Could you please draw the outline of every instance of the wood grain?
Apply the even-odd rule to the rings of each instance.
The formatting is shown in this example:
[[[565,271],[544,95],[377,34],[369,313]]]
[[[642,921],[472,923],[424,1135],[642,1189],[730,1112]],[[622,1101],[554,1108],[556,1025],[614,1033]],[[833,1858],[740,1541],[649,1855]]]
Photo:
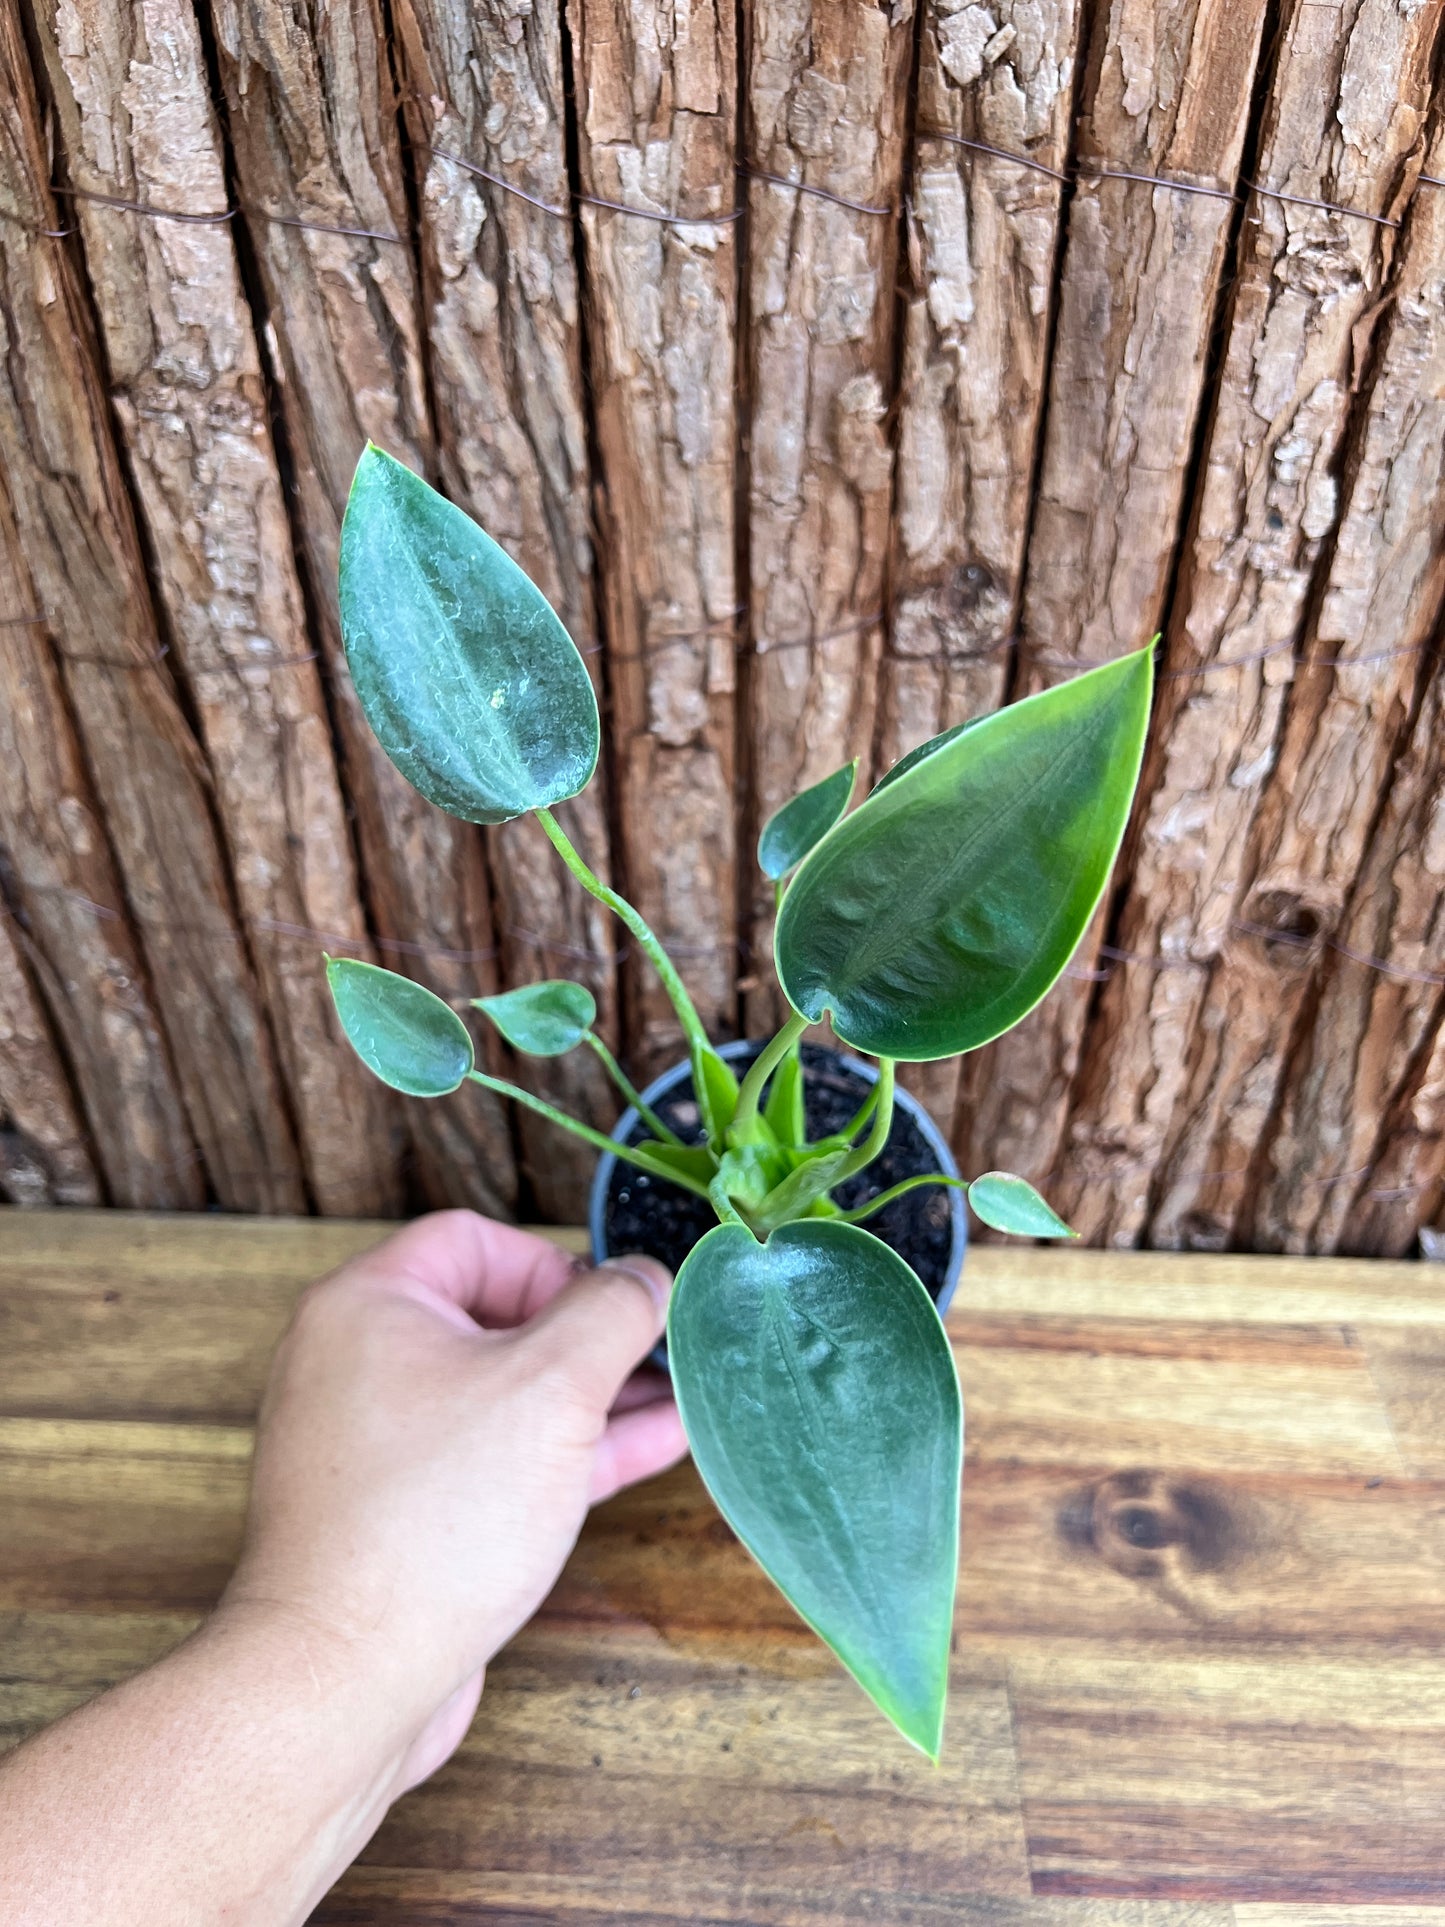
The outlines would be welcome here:
[[[1201,397],[1264,16],[1263,10],[1209,0],[1184,6],[1110,0],[1091,27],[1077,146],[1078,182],[1070,203],[1050,369],[1048,411],[1024,584],[1015,693],[1023,694],[1143,646],[1160,627]],[[1076,953],[1074,971],[1032,1017],[966,1066],[957,1132],[969,1169],[1006,1168],[1040,1180],[1056,1163],[1093,988],[1090,972],[1104,925],[1101,916]],[[1119,177],[1120,171],[1181,182],[1178,188]]]
[[[296,492],[295,519],[356,833],[381,961],[420,977],[439,994],[458,1003],[496,987],[495,936],[478,834],[428,806],[385,758],[360,709],[342,651],[336,590],[340,527],[355,461],[369,438],[422,473],[432,466],[432,435],[407,201],[383,24],[377,0],[353,0],[340,7],[279,8],[243,0],[217,0],[211,11],[236,181],[265,306],[264,329]],[[499,1100],[474,1086],[448,1106],[406,1102],[418,1189],[427,1200],[507,1212],[517,1192],[510,1132]]]
[[[229,849],[233,885],[266,1001],[307,1183],[317,1208],[330,1213],[385,1212],[399,1202],[393,1104],[345,1045],[310,931],[326,931],[341,950],[368,953],[353,852],[271,438],[257,343],[228,223],[150,219],[87,197],[74,201],[107,364],[111,400],[152,557],[156,587],[179,673],[197,714]],[[216,213],[228,203],[223,158],[196,19],[187,0],[151,0],[118,14],[102,0],[39,0],[33,11],[71,183],[82,197],[108,196],[196,216]]]
[[[602,677],[592,545],[577,268],[573,257],[565,142],[560,18],[556,4],[465,7],[452,0],[402,0],[393,13],[402,52],[404,100],[420,186],[422,276],[441,472],[447,488],[522,565],[556,608],[600,685]],[[502,978],[508,984],[560,976],[584,982],[597,1001],[601,1031],[617,1043],[616,929],[606,911],[573,884],[535,821],[528,817],[488,833]],[[534,1199],[547,1218],[581,1215],[590,1160],[579,1144],[525,1111],[516,1118]],[[598,1060],[585,1051],[526,1063],[523,1081],[569,1113],[608,1127],[617,1111]],[[595,872],[607,880],[612,870],[605,810],[610,744],[587,792],[560,808],[559,819]]]
[[[121,1108],[110,1158],[140,1160],[125,1194],[138,1203],[200,1203],[207,1183],[228,1208],[299,1210],[305,1193],[269,1028],[236,919],[205,766],[168,670],[125,480],[116,454],[91,314],[70,252],[37,238],[65,226],[49,188],[50,160],[32,90],[16,0],[2,0],[0,18],[5,74],[4,194],[9,218],[0,223],[7,341],[0,413],[6,488],[15,541],[56,649],[78,746],[72,746],[49,698],[41,736],[65,785],[51,829],[74,817],[73,839],[51,845],[50,859],[73,873],[38,878],[56,915],[42,923],[40,890],[34,893],[33,926],[43,937],[57,975],[85,960],[84,994],[102,1009],[138,979],[114,917],[120,900],[104,886],[93,899],[80,876],[105,883],[99,826],[87,823],[74,763],[83,754],[151,983],[167,987],[160,1012],[189,1133],[178,1116],[165,1068],[138,1035],[143,1073],[137,1089],[102,1050],[85,1077],[115,1083],[103,1099]],[[12,669],[27,655],[19,626],[5,631],[4,658]],[[79,912],[113,925],[108,934],[85,934]],[[13,715],[25,712],[12,686]],[[50,896],[53,883],[77,894]]]
[[[71,1088],[38,996],[23,963],[11,926],[13,915],[0,900],[0,1195],[14,1205],[100,1204],[102,1189]]]
[[[1445,1917],[1445,1825],[1437,1793],[1445,1763],[1444,1407],[1438,1397],[1445,1305],[1426,1265],[988,1248],[972,1253],[951,1325],[969,1412],[963,1551],[949,1734],[938,1771],[896,1743],[735,1542],[688,1467],[623,1495],[595,1513],[544,1612],[494,1663],[474,1731],[451,1766],[404,1801],[315,1918],[333,1923],[566,1921],[797,1927],[880,1920],[931,1927],[1380,1927]],[[249,1435],[269,1349],[306,1280],[385,1234],[380,1224],[0,1212],[0,1739],[13,1741],[170,1648],[217,1593],[237,1544]]]
[[[1079,7],[1074,0],[1055,0],[1042,10],[1028,3],[993,8],[924,6],[920,31],[917,132],[911,157],[888,620],[880,669],[874,776],[928,736],[998,707],[1008,686],[1023,579],[1030,497],[1046,388],[1047,349],[1054,302],[1063,182],[1043,170],[1061,171],[1069,157]],[[957,1059],[902,1068],[903,1081],[947,1128],[954,1114],[961,1067]],[[1030,157],[1037,168],[955,144],[960,138]]]
[[[914,39],[912,6],[883,9],[865,0],[810,6],[787,0],[757,0],[750,10],[746,103],[746,292],[749,659],[747,681],[748,858],[764,821],[794,794],[858,756],[866,780],[872,749],[892,492],[892,453],[885,419],[893,403],[898,217],[907,134],[906,97]],[[749,860],[749,958],[770,958],[774,887]],[[766,1035],[788,1014],[766,965],[745,1003],[748,1032]]]
[[[1369,386],[1341,490],[1340,459],[1396,246],[1392,228],[1257,195],[1247,207],[1221,379],[1167,652],[1118,947],[1151,962],[1117,972],[1104,989],[1071,1130],[1065,1196],[1088,1236],[1218,1244],[1227,1238],[1279,1072],[1267,1059],[1285,1043],[1309,964],[1288,938],[1334,923],[1341,886],[1316,875],[1318,854],[1336,878],[1350,874],[1420,662],[1410,655],[1304,676],[1296,703],[1294,651],[1336,659],[1410,646],[1429,629],[1439,582],[1429,555],[1437,506],[1428,470],[1431,429],[1423,424],[1418,478],[1393,437],[1432,407],[1430,287],[1439,271],[1438,210],[1412,212],[1406,272],[1379,379]],[[1421,126],[1439,12],[1382,5],[1290,9],[1259,142],[1258,178],[1281,190],[1392,218],[1399,212]],[[1359,730],[1360,765],[1353,774],[1324,765]],[[1298,634],[1322,564],[1324,601],[1303,645]],[[1279,944],[1234,929],[1236,919],[1287,933]],[[1250,836],[1267,794],[1274,828]]]
[[[566,11],[577,93],[580,189],[615,207],[581,206],[582,256],[592,398],[598,547],[612,727],[619,886],[643,913],[683,970],[701,1016],[714,1036],[733,1035],[737,1020],[738,934],[734,805],[737,575],[735,506],[736,231],[733,221],[737,78],[734,11],[693,0],[662,13],[641,0],[572,0]],[[667,1000],[634,951],[627,964],[628,1034],[641,1071],[652,1075],[676,1059],[678,1028]]]

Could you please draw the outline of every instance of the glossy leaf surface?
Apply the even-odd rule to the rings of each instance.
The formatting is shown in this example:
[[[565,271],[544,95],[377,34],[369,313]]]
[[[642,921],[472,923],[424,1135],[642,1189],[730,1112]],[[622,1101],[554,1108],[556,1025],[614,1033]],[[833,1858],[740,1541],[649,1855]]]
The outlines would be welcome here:
[[[925,759],[983,721],[984,716],[969,719],[938,734],[907,752],[878,781],[870,794],[874,794],[891,784]]]
[[[1000,1171],[985,1173],[967,1186],[969,1204],[981,1221],[994,1229],[1007,1234],[1043,1238],[1072,1238],[1077,1235],[1052,1209],[1032,1185],[1014,1174]]]
[[[988,716],[872,795],[811,853],[784,897],[775,929],[775,954],[780,982],[795,1010],[814,1022],[829,1014],[840,1040],[876,1056],[919,1062],[977,1048],[1018,1023],[1056,981],[1091,920],[1122,838],[1139,771],[1152,687],[1152,650],[1144,650]]]
[[[327,959],[328,983],[342,1026],[354,1049],[375,1075],[392,1088],[415,1097],[438,1097],[456,1090],[474,1066],[473,1044],[465,1025],[453,1009],[427,989],[408,978],[364,962],[348,959]]]
[[[719,1145],[733,1119],[739,1094],[739,1082],[729,1063],[709,1047],[694,1054],[694,1077],[695,1093],[699,1098],[704,1126],[710,1141]]]
[[[582,984],[566,980],[546,980],[489,997],[472,1000],[475,1007],[483,1011],[510,1045],[526,1054],[542,1056],[562,1055],[582,1043],[596,1019],[596,1003],[590,991]]]
[[[804,1144],[806,1133],[804,1077],[798,1052],[794,1048],[779,1064],[770,1081],[763,1113],[764,1120],[780,1143],[795,1148]]]
[[[471,519],[393,458],[369,445],[357,466],[343,525],[340,558],[340,610],[347,657],[359,700],[382,748],[411,783],[435,805],[464,820],[494,824],[575,795],[591,778],[599,748],[598,712],[590,677],[565,628],[530,579]]]
[[[950,1346],[934,1307],[910,1267],[870,1234],[834,1221],[814,1220],[784,1225],[761,1246],[743,1226],[725,1224],[709,1232],[684,1261],[672,1296],[667,1341],[675,1390],[697,1467],[725,1517],[763,1568],[906,1737],[936,1758],[941,1740],[957,1562],[963,1412]]]
[[[788,874],[845,813],[856,777],[857,759],[795,796],[766,821],[758,842],[758,862],[765,875],[776,881]]]

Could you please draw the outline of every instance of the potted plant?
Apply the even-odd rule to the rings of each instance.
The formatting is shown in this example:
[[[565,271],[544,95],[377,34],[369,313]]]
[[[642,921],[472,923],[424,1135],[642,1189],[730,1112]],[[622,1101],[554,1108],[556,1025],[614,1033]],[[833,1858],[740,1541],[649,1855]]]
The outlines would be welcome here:
[[[773,1039],[746,1049],[742,1078],[706,1035],[678,972],[640,913],[590,871],[551,813],[590,781],[600,749],[599,712],[586,667],[559,620],[526,575],[469,518],[383,452],[368,446],[358,466],[341,535],[340,598],[345,649],[359,699],[384,751],[424,797],[461,819],[486,825],[534,812],[568,870],[619,917],[666,987],[685,1038],[694,1130],[668,1120],[659,1092],[637,1093],[594,1031],[591,995],[575,983],[532,984],[477,1003],[510,1044],[525,1053],[596,1050],[636,1114],[626,1143],[610,1138],[477,1066],[471,1037],[458,1012],[413,981],[356,960],[326,962],[345,1034],[378,1077],[408,1095],[441,1099],[469,1078],[550,1118],[650,1180],[659,1195],[684,1194],[713,1221],[678,1265],[666,1332],[670,1370],[696,1465],[720,1509],[754,1557],[903,1734],[935,1759],[940,1749],[957,1566],[963,1408],[951,1351],[936,1305],[907,1261],[860,1222],[923,1185],[963,1190],[984,1223],[1025,1237],[1072,1235],[1024,1179],[990,1172],[965,1185],[950,1171],[917,1171],[857,1205],[839,1202],[888,1145],[898,1105],[894,1066],[978,1049],[1022,1019],[1059,977],[1098,904],[1123,833],[1140,766],[1151,692],[1150,648],[931,739],[902,759],[851,812],[852,765],[792,800],[764,828],[759,859],[778,887],[775,968],[792,1014]],[[802,1038],[825,1018],[842,1044],[876,1062],[854,1115],[809,1140]]]

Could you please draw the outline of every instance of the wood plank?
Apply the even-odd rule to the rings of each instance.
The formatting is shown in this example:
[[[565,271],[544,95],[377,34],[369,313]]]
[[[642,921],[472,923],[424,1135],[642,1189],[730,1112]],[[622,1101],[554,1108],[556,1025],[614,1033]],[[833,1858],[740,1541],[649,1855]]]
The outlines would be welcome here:
[[[1439,515],[1428,418],[1415,456],[1408,453],[1412,411],[1434,407],[1432,286],[1439,273],[1439,210],[1412,211],[1408,296],[1385,335],[1394,356],[1349,429],[1370,324],[1381,313],[1397,237],[1377,222],[1255,195],[1246,210],[1220,386],[1170,631],[1118,948],[1145,961],[1116,970],[1101,993],[1059,1193],[1090,1237],[1169,1244],[1226,1241],[1278,1075],[1259,1027],[1284,1040],[1307,972],[1289,939],[1333,921],[1341,887],[1317,876],[1322,856],[1335,877],[1348,877],[1380,786],[1380,745],[1398,730],[1404,689],[1423,658],[1404,656],[1344,671],[1309,671],[1295,706],[1293,654],[1321,564],[1329,563],[1324,603],[1305,648],[1320,657],[1363,656],[1421,641],[1432,621],[1437,574],[1428,533]],[[1257,177],[1283,191],[1394,219],[1422,121],[1439,10],[1411,14],[1372,4],[1289,7],[1261,136]],[[1286,844],[1250,856],[1250,827],[1268,787],[1316,821]],[[1316,708],[1324,698],[1347,733],[1362,726],[1361,765],[1352,775],[1308,762],[1309,716],[1322,726],[1317,747],[1338,753],[1342,732]],[[1286,934],[1277,945],[1235,930],[1238,917]]]
[[[1382,1186],[1374,1171],[1376,1142],[1387,1120],[1413,1095],[1445,1008],[1445,976],[1430,966],[1445,953],[1445,852],[1436,825],[1445,824],[1445,674],[1437,663],[1402,755],[1393,770],[1383,813],[1361,860],[1334,947],[1319,960],[1320,984],[1294,1044],[1274,1127],[1264,1140],[1263,1173],[1246,1229],[1254,1248],[1370,1249],[1355,1227],[1373,1189],[1394,1188],[1388,1176]],[[1413,1241],[1413,1222],[1407,1240],[1385,1247],[1402,1256]]]
[[[309,639],[254,331],[228,222],[156,220],[88,197],[73,201],[104,349],[112,406],[144,525],[168,639],[204,741],[239,910],[263,990],[310,1195],[325,1213],[383,1215],[399,1203],[395,1111],[386,1092],[347,1048],[320,966],[318,932],[350,952],[369,949],[326,707]],[[205,217],[228,204],[223,157],[196,20],[188,0],[153,0],[119,11],[104,0],[39,0],[32,10],[71,184],[77,191]]]
[[[340,525],[355,462],[369,438],[422,473],[431,467],[432,438],[407,202],[383,23],[377,0],[295,10],[221,0],[211,10],[237,186],[266,309],[265,332],[295,488],[295,519],[324,672],[339,733],[344,774],[382,962],[422,977],[437,993],[458,1004],[497,987],[491,910],[479,836],[426,804],[384,756],[361,711],[344,661],[336,594]],[[511,1138],[503,1106],[475,1085],[445,1105],[403,1103],[416,1157],[415,1188],[429,1200],[509,1213],[516,1194]]]
[[[113,1005],[118,1034],[133,1010],[132,1068],[112,1071],[109,1049],[83,1050],[95,1116],[118,1104],[124,1114],[106,1129],[126,1200],[155,1205],[199,1204],[207,1177],[221,1201],[236,1208],[299,1209],[300,1174],[265,1019],[235,921],[225,866],[214,832],[204,766],[166,668],[126,486],[114,449],[92,320],[68,250],[34,238],[61,228],[15,0],[3,0],[0,11],[5,139],[0,154],[8,219],[0,223],[9,351],[0,392],[0,434],[14,543],[24,555],[24,571],[7,578],[7,599],[28,582],[49,625],[78,749],[35,673],[40,744],[48,746],[63,784],[52,825],[75,821],[70,841],[53,842],[32,893],[12,879],[58,983],[83,962],[92,1021]],[[170,1047],[178,1096],[145,1036],[144,977],[168,991],[156,1014]],[[9,670],[28,660],[18,624],[6,631],[3,658]],[[117,912],[130,910],[146,970],[137,970]],[[91,811],[77,771],[81,754],[96,789]],[[115,857],[115,881],[106,877],[102,837],[108,835]],[[103,934],[83,930],[80,913],[111,926]],[[6,702],[16,716],[27,710],[12,684]]]
[[[1024,586],[1016,687],[1021,695],[1147,644],[1162,622],[1233,213],[1232,200],[1245,136],[1265,10],[1216,0],[1109,7],[1090,34],[1077,151],[1079,179],[1071,198],[1050,370],[1048,412]],[[964,1066],[958,1135],[965,1169],[1009,1168],[1040,1182],[1056,1165],[1093,987],[1091,972],[1105,923],[1101,914],[1077,952],[1069,973],[1035,1014]],[[1120,171],[1186,183],[1179,188],[1119,177]]]
[[[1035,1890],[1040,1893],[1136,1893],[1178,1897],[1385,1902],[1402,1909],[1445,1899],[1440,1845],[1445,1837],[1435,1788],[1445,1731],[1445,1674],[1437,1664],[1394,1671],[1380,1662],[1345,1666],[1265,1653],[1246,1659],[1137,1662],[1078,1642],[1059,1642],[1035,1654],[1013,1653],[1009,1665]]]
[[[917,134],[911,161],[888,620],[880,672],[874,776],[927,737],[999,706],[1007,688],[1023,579],[1030,496],[1044,399],[1063,183],[1044,170],[1062,171],[1069,155],[1079,8],[1076,0],[1008,0],[991,10],[924,7],[920,29]],[[956,1059],[900,1068],[903,1081],[947,1127],[955,1109],[961,1063]],[[1031,157],[1036,168],[956,144],[960,139]]]
[[[544,1611],[492,1667],[478,1722],[457,1760],[401,1805],[317,1918],[332,1921],[686,1921],[817,1927],[832,1921],[1055,1923],[1060,1927],[1230,1927],[1232,1904],[1297,1910],[1387,1901],[1411,1921],[1444,1900],[1445,1828],[1435,1791],[1445,1756],[1445,1554],[1439,1370],[1445,1315],[1427,1265],[993,1248],[972,1253],[954,1329],[970,1422],[950,1739],[938,1772],[890,1742],[867,1705],[741,1549],[686,1466],[597,1510]],[[9,1741],[174,1644],[221,1587],[238,1539],[253,1404],[266,1350],[305,1280],[383,1233],[382,1225],[10,1211],[0,1220],[0,1605],[0,1736]]]
[[[758,0],[750,10],[746,95],[746,296],[749,654],[746,677],[748,822],[743,836],[750,903],[749,952],[761,981],[746,995],[746,1029],[768,1035],[787,1013],[769,968],[775,888],[750,859],[761,824],[793,795],[858,756],[866,779],[871,759],[894,466],[885,420],[893,402],[898,220],[908,128],[906,102],[914,40],[912,7],[887,10],[862,0],[815,6]]]
[[[392,11],[402,53],[404,101],[420,183],[422,286],[441,471],[446,488],[513,554],[552,602],[601,686],[602,672],[592,548],[577,271],[573,256],[565,140],[561,28],[556,0],[533,7],[464,10],[437,0],[403,0]],[[531,817],[488,833],[503,978],[508,984],[561,975],[585,982],[598,1004],[601,1032],[618,1041],[616,927],[606,911],[575,885]],[[533,1195],[544,1216],[564,1221],[583,1216],[590,1159],[581,1145],[525,1111],[516,1119]],[[610,1085],[591,1051],[526,1061],[522,1080],[563,1109],[606,1128],[617,1116]],[[585,794],[561,807],[558,818],[594,870],[606,880],[612,872],[605,805],[611,745],[606,743],[602,768]]]
[[[38,997],[23,964],[11,927],[13,915],[0,900],[0,1195],[17,1205],[98,1205],[101,1201],[100,1184],[75,1099]]]
[[[612,726],[618,883],[678,961],[710,1034],[728,1037],[737,1027],[738,938],[734,809],[734,625],[739,596],[735,550],[736,227],[733,221],[737,68],[734,13],[689,1],[662,15],[643,0],[569,0],[567,19],[577,90],[580,187],[584,195],[645,211],[636,215],[584,203],[580,220],[596,462],[595,497]],[[678,1031],[670,1006],[634,950],[628,961],[626,1035],[643,1073],[654,1074],[676,1058]]]

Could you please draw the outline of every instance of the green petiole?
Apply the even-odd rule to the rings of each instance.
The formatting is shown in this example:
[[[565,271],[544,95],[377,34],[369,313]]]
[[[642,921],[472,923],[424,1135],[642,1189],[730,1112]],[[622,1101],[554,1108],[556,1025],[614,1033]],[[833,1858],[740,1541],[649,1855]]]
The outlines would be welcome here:
[[[627,1146],[572,1118],[520,1086],[473,1069],[466,1074],[469,1079],[528,1108],[584,1140],[600,1151],[608,1152],[656,1177],[663,1178],[706,1199],[710,1198],[708,1189],[685,1174],[647,1156],[644,1147]]]

